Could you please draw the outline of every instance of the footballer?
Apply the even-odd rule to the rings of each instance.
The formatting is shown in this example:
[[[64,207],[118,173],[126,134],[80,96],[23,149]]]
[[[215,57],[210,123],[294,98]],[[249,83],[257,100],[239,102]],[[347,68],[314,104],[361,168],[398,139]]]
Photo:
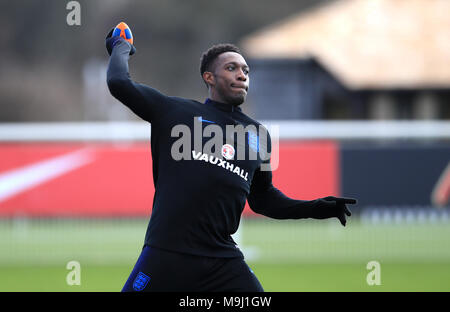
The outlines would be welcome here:
[[[141,253],[122,291],[256,292],[264,291],[260,282],[246,263],[243,254],[230,236],[237,231],[246,200],[254,212],[273,219],[301,219],[306,218],[323,219],[335,217],[345,226],[347,216],[352,215],[346,205],[356,203],[355,199],[330,196],[313,200],[300,200],[287,197],[272,184],[272,173],[270,169],[270,158],[260,155],[260,149],[265,149],[270,156],[271,147],[270,136],[260,144],[254,140],[258,133],[246,133],[245,140],[235,140],[227,135],[226,126],[241,126],[245,129],[264,129],[260,123],[243,113],[240,107],[244,104],[250,85],[250,69],[240,49],[232,44],[216,44],[202,54],[200,64],[200,75],[208,90],[207,100],[201,102],[190,99],[168,96],[149,86],[136,82],[130,77],[128,60],[136,51],[134,45],[111,31],[106,38],[106,46],[110,56],[107,72],[107,84],[112,95],[142,119],[151,124],[151,149],[153,172],[153,179],[155,190],[151,215]],[[203,138],[200,145],[181,152],[187,157],[173,157],[173,149],[179,137],[173,135],[173,129],[181,125],[194,133],[196,125],[202,129],[214,125],[223,134],[218,148],[209,152],[203,150],[208,138]],[[241,148],[246,156],[251,151],[257,151],[256,157],[237,158],[237,152]]]

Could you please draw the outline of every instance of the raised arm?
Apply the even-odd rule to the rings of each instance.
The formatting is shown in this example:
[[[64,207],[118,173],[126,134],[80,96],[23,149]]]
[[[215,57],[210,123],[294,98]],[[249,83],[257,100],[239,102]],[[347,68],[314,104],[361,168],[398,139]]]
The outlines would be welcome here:
[[[134,47],[122,38],[116,38],[113,45],[107,71],[107,81],[108,87],[112,95],[121,102],[132,110],[136,115],[145,120],[151,122],[154,118],[159,117],[169,111],[171,104],[170,98],[164,95],[158,91],[150,87],[133,81],[130,77],[128,63],[130,55],[130,50]]]

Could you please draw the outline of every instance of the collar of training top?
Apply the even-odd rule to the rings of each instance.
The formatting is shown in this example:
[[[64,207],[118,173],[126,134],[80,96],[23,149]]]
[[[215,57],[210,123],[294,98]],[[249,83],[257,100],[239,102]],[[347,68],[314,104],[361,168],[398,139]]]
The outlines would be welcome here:
[[[226,112],[241,111],[241,109],[239,106],[235,106],[228,104],[215,101],[208,98],[207,98],[205,102],[206,105],[211,105],[218,109]]]

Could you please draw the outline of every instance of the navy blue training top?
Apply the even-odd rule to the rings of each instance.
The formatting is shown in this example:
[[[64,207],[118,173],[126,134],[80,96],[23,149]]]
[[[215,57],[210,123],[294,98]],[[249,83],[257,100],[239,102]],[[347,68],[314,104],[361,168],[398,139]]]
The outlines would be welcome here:
[[[128,62],[131,45],[124,40],[119,40],[112,52],[109,62],[107,74],[107,81],[110,93],[141,118],[151,123],[151,149],[153,164],[153,178],[155,191],[151,216],[145,238],[145,245],[182,253],[212,257],[243,257],[242,252],[237,247],[231,236],[237,231],[243,209],[247,200],[251,209],[257,213],[276,219],[295,219],[311,217],[313,209],[317,206],[317,200],[307,201],[288,198],[272,185],[272,171],[260,169],[262,164],[270,164],[270,159],[259,153],[254,157],[250,157],[250,152],[257,150],[270,153],[271,148],[270,137],[263,126],[242,112],[240,107],[208,100],[204,103],[183,98],[167,96],[148,86],[133,81],[129,76]],[[214,131],[209,131],[210,136],[202,134],[199,145],[198,133],[203,133],[211,124],[223,131],[220,144],[210,148]],[[247,131],[243,140],[226,132],[227,125],[245,127],[257,130],[256,137],[254,131]],[[265,131],[268,140],[254,140],[260,136]],[[238,157],[238,151],[245,151],[246,158]]]

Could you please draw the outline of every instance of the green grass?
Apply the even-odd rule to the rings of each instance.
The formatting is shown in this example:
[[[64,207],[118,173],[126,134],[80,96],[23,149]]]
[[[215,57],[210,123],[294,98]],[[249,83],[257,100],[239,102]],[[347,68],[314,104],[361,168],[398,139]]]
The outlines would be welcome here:
[[[355,218],[351,220],[345,228],[339,225],[337,220],[308,221],[244,220],[237,239],[242,247],[248,263],[260,280],[266,291],[450,291],[450,223],[394,224],[383,224],[375,225],[362,223]],[[120,291],[128,276],[139,254],[146,229],[147,220],[0,220],[0,291]],[[81,286],[68,286],[65,280],[69,270],[65,267],[70,260],[77,260],[81,266]],[[365,267],[370,260],[379,261],[381,268],[381,286],[369,286],[365,280],[369,271]]]
[[[66,282],[66,277],[69,271],[63,266],[12,266],[0,268],[0,291],[17,292],[17,291],[30,292],[40,291],[43,292],[71,292],[75,291],[92,292],[115,292],[120,291],[132,269],[133,265],[110,266],[86,265],[81,264],[81,274],[80,285],[75,285],[69,286]]]
[[[381,285],[377,285],[369,286],[366,281],[367,271],[364,263],[359,264],[316,264],[294,263],[284,263],[283,265],[263,264],[253,264],[252,268],[262,284],[266,291],[307,292],[313,291],[316,292],[328,291],[332,292],[339,291],[351,291],[360,292],[383,291],[391,292],[404,291],[450,291],[450,265],[446,263],[380,263],[381,269]]]
[[[450,291],[450,267],[448,263],[423,264],[419,263],[381,263],[381,285],[369,286],[366,282],[367,271],[364,264],[328,264],[286,263],[281,265],[262,263],[249,263],[266,291],[306,292],[315,291],[355,291],[359,292],[374,291]],[[114,292],[120,291],[132,269],[132,265],[110,266],[82,265],[80,285],[69,286],[66,282],[68,271],[62,266],[45,266],[41,267],[19,266],[0,267],[1,280],[0,291],[20,291],[31,292],[38,291],[51,292],[56,291],[60,292],[73,291],[95,292],[99,291]]]

